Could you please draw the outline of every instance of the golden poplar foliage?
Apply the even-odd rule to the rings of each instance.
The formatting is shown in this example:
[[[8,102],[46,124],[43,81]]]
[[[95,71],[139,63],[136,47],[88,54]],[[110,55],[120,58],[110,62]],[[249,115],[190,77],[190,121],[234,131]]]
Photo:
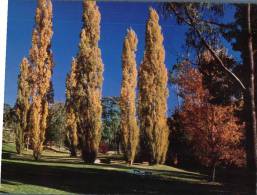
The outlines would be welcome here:
[[[75,110],[75,103],[74,90],[76,90],[76,69],[77,64],[76,59],[73,59],[70,73],[67,75],[66,82],[66,126],[68,131],[68,135],[70,143],[70,146],[71,156],[76,156],[76,148],[78,143],[77,128],[77,122]]]
[[[135,91],[137,83],[137,74],[135,54],[137,47],[138,40],[135,32],[131,29],[129,29],[125,38],[123,46],[122,61],[122,83],[120,99],[121,117],[121,121],[120,125],[125,156],[128,161],[131,165],[134,160],[139,139],[139,129],[137,124],[136,113],[136,104],[135,106],[136,93]]]
[[[78,112],[78,133],[80,144],[82,148],[82,157],[85,162],[93,163],[97,155],[99,144],[101,137],[101,118],[102,114],[101,97],[102,92],[103,72],[104,66],[102,62],[101,56],[101,52],[98,46],[98,42],[100,38],[100,24],[101,16],[97,5],[95,1],[83,1],[83,20],[84,24],[81,32],[80,37],[79,51],[77,55],[77,72],[76,76],[77,80],[76,101],[76,112]]]
[[[51,39],[53,34],[52,27],[52,5],[51,0],[38,0],[35,19],[35,27],[33,31],[32,38],[32,46],[30,50],[30,58],[29,58],[32,68],[32,100],[30,116],[30,127],[32,139],[33,155],[36,160],[39,159],[43,149],[43,141],[44,141],[48,112],[47,92],[49,90],[52,73],[53,64],[52,55],[50,48],[51,44]]]
[[[163,36],[161,32],[161,28],[159,24],[158,25],[159,18],[157,13],[154,9],[150,8],[149,18],[146,25],[145,50],[143,61],[140,67],[139,74],[139,81],[138,85],[139,89],[139,112],[140,126],[142,137],[145,137],[145,143],[143,143],[146,147],[149,152],[150,157],[149,162],[155,164],[164,163],[168,146],[168,141],[169,131],[168,129],[166,111],[167,113],[167,106],[168,90],[167,86],[168,76],[166,67],[164,63],[165,57],[165,52],[163,44]]]
[[[30,75],[29,71],[30,71],[29,67],[29,63],[27,59],[28,58],[23,58],[23,59],[20,65],[20,72],[18,80],[18,87],[17,98],[15,107],[16,109],[16,113],[18,121],[16,132],[16,150],[18,154],[21,154],[22,152],[24,140],[24,133],[27,129],[27,123],[28,125],[27,119],[28,111],[30,106],[29,97],[30,99],[30,94],[29,75]]]

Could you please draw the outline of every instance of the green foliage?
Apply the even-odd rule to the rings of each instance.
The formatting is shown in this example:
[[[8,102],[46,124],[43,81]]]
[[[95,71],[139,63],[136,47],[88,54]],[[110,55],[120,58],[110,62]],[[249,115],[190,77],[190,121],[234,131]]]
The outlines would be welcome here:
[[[11,107],[11,105],[5,103],[4,105],[3,118],[3,124],[4,128],[11,128],[15,127],[15,126],[17,122],[17,118],[15,113],[15,109]]]
[[[17,116],[15,112],[15,109],[10,105],[5,103],[4,105],[3,116],[3,142],[14,142],[15,140],[15,129],[17,125]]]
[[[223,24],[219,25],[220,21],[223,17],[224,13],[224,4],[204,3],[195,3],[197,2],[190,3],[188,2],[182,3],[173,2],[163,3],[163,12],[165,16],[169,17],[173,16],[178,24],[187,26],[186,36],[185,41],[185,53],[192,53],[197,55],[203,52],[206,48],[201,39],[197,33],[195,29],[199,29],[203,37],[209,44],[215,48],[219,48],[223,45],[220,38],[220,34],[222,25]],[[192,22],[189,17],[190,17],[194,20]]]
[[[102,120],[103,124],[102,129],[102,140],[105,144],[106,143],[113,149],[119,144],[120,138],[120,112],[119,101],[119,97],[103,97],[102,100],[102,109],[103,107]]]
[[[207,50],[205,50],[200,56],[198,62],[199,71],[200,71],[203,76],[203,82],[204,86],[208,89],[212,97],[209,101],[213,104],[220,105],[229,105],[235,101],[239,101],[242,96],[242,89],[238,87],[237,83],[227,74],[220,68],[217,61],[213,58],[211,53]],[[227,68],[234,71],[238,65],[238,63],[233,57],[228,55],[227,51],[225,48],[221,48],[216,50],[217,55],[220,57]]]
[[[169,141],[169,145],[167,157],[167,162],[174,165],[179,166],[187,165],[188,164],[193,162],[194,158],[192,154],[192,148],[189,144],[189,138],[187,134],[183,128],[182,120],[180,116],[180,110],[176,109],[173,114],[169,119],[168,121],[170,132]]]
[[[49,103],[49,104],[53,104],[54,102],[54,93],[53,82],[51,79],[50,84],[47,94],[47,99]]]
[[[247,4],[234,4],[235,11],[234,16],[234,20],[231,24],[231,28],[227,28],[222,31],[225,38],[232,46],[233,50],[240,52],[240,56],[242,61],[242,64],[236,67],[235,71],[248,89],[250,85],[250,63],[248,46],[247,42],[248,42],[248,33],[247,10]],[[256,148],[253,143],[253,138],[251,112],[250,113],[251,107],[251,100],[249,90],[245,90],[243,93],[243,99],[244,103],[242,112],[240,114],[240,120],[246,122],[246,143],[245,141],[247,152],[247,162],[249,169],[253,169],[256,165],[254,155]],[[253,38],[252,43],[253,51],[257,50],[257,15],[255,14],[257,11],[257,7],[255,4],[251,4],[251,25]],[[256,52],[254,52],[254,56],[255,66],[256,67],[257,63],[257,57]],[[257,102],[257,90],[255,90],[255,106]],[[255,78],[257,75],[257,67],[255,69]],[[255,86],[257,83],[257,79],[255,79]]]
[[[48,123],[46,131],[46,136],[45,143],[49,142],[53,142],[57,145],[59,146],[63,146],[66,136],[66,124],[65,111],[65,107],[63,103],[54,103],[56,104],[52,104],[49,108]]]

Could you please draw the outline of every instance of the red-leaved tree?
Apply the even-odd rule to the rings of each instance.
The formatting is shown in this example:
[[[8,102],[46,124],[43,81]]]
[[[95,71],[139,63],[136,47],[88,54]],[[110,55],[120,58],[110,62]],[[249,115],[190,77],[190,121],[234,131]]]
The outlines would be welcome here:
[[[212,169],[211,177],[213,182],[215,179],[215,169],[220,163],[224,163],[232,165],[241,166],[245,164],[245,152],[242,145],[242,141],[244,138],[244,125],[239,123],[238,119],[234,114],[235,110],[234,105],[224,106],[210,104],[211,97],[208,90],[204,88],[201,74],[198,69],[190,67],[190,66],[187,62],[183,62],[180,67],[176,79],[176,81],[179,87],[180,94],[184,100],[180,115],[183,127],[189,138],[190,143],[193,148],[194,154],[200,161],[204,165]]]

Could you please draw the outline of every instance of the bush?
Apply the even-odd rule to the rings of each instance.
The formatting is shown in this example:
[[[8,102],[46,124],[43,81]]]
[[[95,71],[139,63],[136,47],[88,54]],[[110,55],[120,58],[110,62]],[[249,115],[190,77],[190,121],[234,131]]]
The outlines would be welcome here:
[[[99,152],[105,154],[108,152],[109,148],[108,149],[108,144],[107,144],[103,142],[101,142],[99,146]]]

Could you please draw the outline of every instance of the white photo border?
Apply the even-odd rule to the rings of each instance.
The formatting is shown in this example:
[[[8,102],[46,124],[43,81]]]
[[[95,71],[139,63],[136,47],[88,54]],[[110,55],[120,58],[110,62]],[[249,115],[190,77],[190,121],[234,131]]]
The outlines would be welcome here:
[[[3,126],[3,116],[4,100],[4,96],[5,72],[6,58],[6,54],[7,34],[7,25],[8,5],[8,0],[1,0],[0,9],[0,54],[0,173],[2,173],[1,171],[2,151],[2,146]],[[0,177],[0,183],[1,181],[1,175]]]

